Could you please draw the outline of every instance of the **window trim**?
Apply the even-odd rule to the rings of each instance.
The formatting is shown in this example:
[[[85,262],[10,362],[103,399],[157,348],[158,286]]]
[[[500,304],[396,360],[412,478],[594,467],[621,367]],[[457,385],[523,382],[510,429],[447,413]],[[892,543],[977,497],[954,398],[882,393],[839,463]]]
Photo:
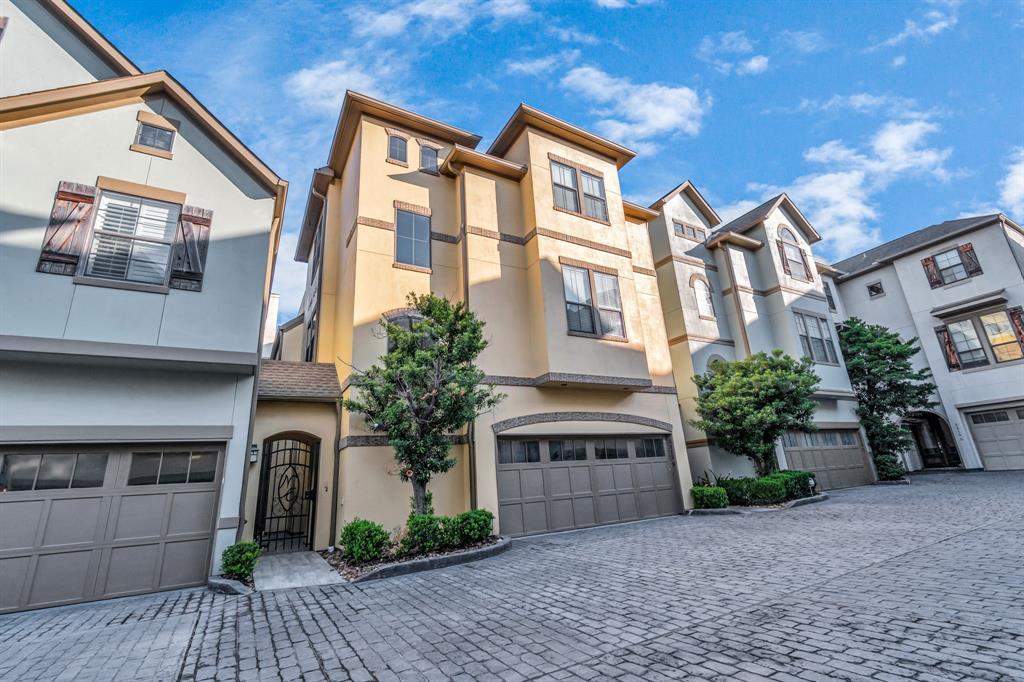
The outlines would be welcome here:
[[[689,285],[693,293],[697,312],[700,319],[712,321],[717,320],[717,311],[714,304],[713,294],[713,290],[710,283],[707,278],[699,273],[695,273],[690,277]],[[708,303],[711,309],[710,316],[701,311],[700,296],[697,291],[697,282],[701,282],[706,287]]]
[[[568,307],[570,303],[565,297],[565,279],[564,268],[561,269],[563,298],[566,311],[567,335],[621,342],[628,342],[628,331],[618,271],[612,268],[564,257],[559,257],[560,265],[578,269],[586,272],[590,289],[591,305],[590,303],[591,315],[594,329],[602,331],[593,333],[573,330],[568,327]],[[623,336],[604,333],[599,314],[600,309],[611,310],[615,309],[598,305],[595,272],[615,278],[620,307],[617,311],[622,318],[623,328]]]
[[[956,369],[946,369],[952,372],[956,371],[965,372],[977,371],[1016,364],[1024,362],[1024,347],[1018,339],[1017,344],[1021,349],[1022,357],[1005,360],[999,360],[995,351],[995,347],[991,342],[981,319],[984,316],[1003,312],[1011,326],[1011,331],[1014,329],[1009,307],[983,309],[951,319],[938,328],[945,327],[956,352],[960,367]],[[983,364],[977,361],[966,367],[961,352],[953,340],[951,326],[963,322],[970,322],[978,339],[986,360]],[[997,345],[1007,345],[1012,342]]]
[[[881,280],[878,280],[867,283],[865,286],[870,300],[878,299],[886,296],[886,292],[883,284]],[[881,289],[880,293],[872,293],[871,288],[877,285]]]
[[[403,207],[395,206],[395,230],[393,267],[401,269],[405,269],[418,272],[432,273],[432,242],[431,237],[432,217],[429,212],[410,210],[410,207]],[[426,243],[428,257],[426,266],[419,265],[415,263],[408,263],[398,260],[398,241],[400,238],[398,228],[398,217],[401,212],[407,213],[413,216],[425,218],[428,222]]]
[[[178,134],[180,122],[148,111],[138,110],[137,115],[137,122],[136,131],[129,149],[133,151],[150,155],[169,160],[173,158],[173,150]],[[171,141],[167,150],[145,144],[139,141],[144,126],[149,126],[171,133]]]
[[[549,164],[548,168],[551,175],[552,199],[552,206],[553,210],[586,219],[607,226],[611,226],[610,217],[611,213],[608,206],[607,189],[607,183],[603,173],[595,169],[580,164],[568,159],[549,153],[548,156]],[[598,198],[584,192],[583,173],[596,178],[600,181],[604,196],[599,198],[603,200],[606,215],[604,219],[590,215],[585,212],[585,197]],[[575,190],[579,211],[574,211],[570,209],[561,207],[556,204],[554,199],[556,186],[565,190]],[[572,188],[555,182],[552,164],[556,163],[574,170],[575,174],[576,187]]]
[[[440,148],[434,145],[425,143],[421,141],[419,143],[419,171],[435,176],[440,175],[439,169],[440,167]],[[432,168],[424,166],[423,159],[423,155],[426,150],[434,153],[434,165]]]
[[[707,232],[705,228],[700,226],[677,219],[672,219],[674,235],[685,239],[699,243],[703,243],[707,237]],[[694,233],[692,235],[688,234],[688,230]]]
[[[810,352],[804,352],[804,356],[809,358],[816,364],[831,366],[840,366],[838,344],[834,335],[834,328],[828,316],[815,311],[793,309],[794,323],[797,333],[797,337],[801,344],[801,351],[804,351],[803,340],[806,336],[806,347]],[[812,337],[805,318],[814,318],[819,325],[819,330],[827,334],[827,338],[822,337],[822,341],[827,343],[825,347],[826,360],[820,360],[814,357],[814,348],[811,342]],[[800,334],[800,321],[803,325],[807,334]],[[827,359],[834,356],[834,360]],[[831,355],[828,353],[831,348]]]
[[[930,256],[940,277],[942,287],[946,287],[961,283],[972,279],[972,275],[968,273],[967,268],[960,250],[960,245],[944,249],[935,253]],[[954,254],[956,258],[956,264],[944,267],[940,267],[937,260],[940,256],[944,256],[947,254]],[[947,281],[945,274],[946,271],[953,270],[959,266],[964,272],[964,276],[960,278]]]
[[[388,128],[384,128],[387,134],[386,149],[386,162],[404,167],[409,167],[409,145],[410,135],[399,130]],[[391,156],[391,138],[401,139],[405,145],[405,159],[401,160]]]
[[[829,282],[823,279],[822,278],[823,291],[826,298],[826,302],[830,312],[838,312],[833,290]]]

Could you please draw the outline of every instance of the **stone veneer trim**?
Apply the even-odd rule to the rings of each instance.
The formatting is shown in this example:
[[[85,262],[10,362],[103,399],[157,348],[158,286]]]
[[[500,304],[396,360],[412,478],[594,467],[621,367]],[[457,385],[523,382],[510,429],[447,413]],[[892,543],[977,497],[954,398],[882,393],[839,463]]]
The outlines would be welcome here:
[[[503,420],[492,424],[492,429],[496,435],[514,428],[541,423],[572,421],[599,421],[637,424],[647,426],[671,433],[673,426],[669,423],[642,416],[620,413],[608,412],[580,411],[566,411],[562,412],[552,412],[524,415]]]

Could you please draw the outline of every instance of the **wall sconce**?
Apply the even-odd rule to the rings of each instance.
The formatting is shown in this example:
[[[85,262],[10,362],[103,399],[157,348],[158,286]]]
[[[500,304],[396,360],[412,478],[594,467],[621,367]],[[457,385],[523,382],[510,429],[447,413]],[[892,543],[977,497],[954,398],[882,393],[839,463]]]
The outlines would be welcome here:
[[[254,443],[250,445],[250,450],[249,463],[256,463],[259,457],[260,451],[258,444]]]

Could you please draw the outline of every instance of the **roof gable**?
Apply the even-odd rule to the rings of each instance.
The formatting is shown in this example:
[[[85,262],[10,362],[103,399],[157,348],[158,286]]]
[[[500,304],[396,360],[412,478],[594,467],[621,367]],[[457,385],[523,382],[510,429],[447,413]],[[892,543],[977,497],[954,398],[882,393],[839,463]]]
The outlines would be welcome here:
[[[763,203],[719,228],[715,232],[732,232],[741,234],[752,229],[766,220],[775,208],[781,208],[808,237],[807,241],[812,244],[821,240],[821,236],[806,219],[786,193],[781,193]]]
[[[40,4],[64,25],[98,56],[122,76],[142,74],[142,72],[136,65],[66,2],[62,0],[38,0]]]
[[[711,206],[699,192],[688,178],[682,183],[653,203],[651,204],[650,208],[656,211],[660,211],[666,203],[676,196],[683,194],[688,198],[707,220],[709,225],[713,228],[721,223],[721,219]]]

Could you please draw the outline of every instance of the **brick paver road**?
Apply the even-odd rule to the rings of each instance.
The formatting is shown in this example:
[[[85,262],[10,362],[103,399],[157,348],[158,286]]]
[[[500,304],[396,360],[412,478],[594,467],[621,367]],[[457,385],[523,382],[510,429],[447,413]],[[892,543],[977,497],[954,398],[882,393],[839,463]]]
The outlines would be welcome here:
[[[373,583],[283,590],[236,598],[191,591],[0,617],[0,679],[96,680],[163,679],[198,680],[613,679],[622,681],[686,679],[794,682],[820,680],[1024,680],[1024,473],[919,475],[912,486],[876,486],[835,492],[829,502],[780,512],[742,516],[678,517],[519,541],[506,554],[477,563]]]

